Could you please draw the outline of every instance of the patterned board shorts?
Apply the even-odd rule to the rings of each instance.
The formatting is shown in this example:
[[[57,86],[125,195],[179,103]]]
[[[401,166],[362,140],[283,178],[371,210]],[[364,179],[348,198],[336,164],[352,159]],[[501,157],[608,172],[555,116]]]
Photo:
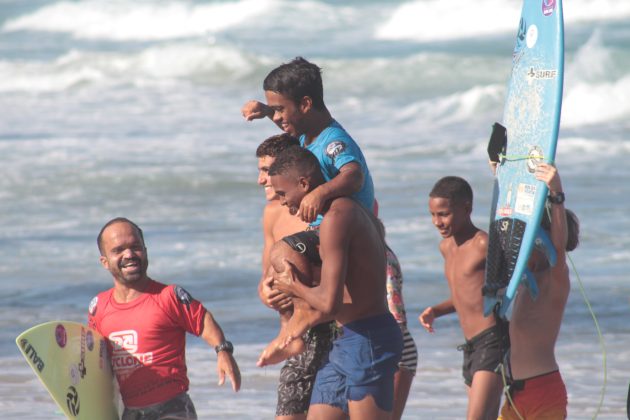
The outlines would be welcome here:
[[[197,420],[197,415],[193,403],[188,394],[185,392],[165,402],[141,408],[125,408],[121,420]]]
[[[309,407],[313,386],[317,372],[325,356],[330,350],[336,328],[335,321],[321,324],[308,331],[303,337],[307,349],[299,355],[289,358],[281,370],[278,389],[278,398],[276,416],[284,416],[307,413]]]

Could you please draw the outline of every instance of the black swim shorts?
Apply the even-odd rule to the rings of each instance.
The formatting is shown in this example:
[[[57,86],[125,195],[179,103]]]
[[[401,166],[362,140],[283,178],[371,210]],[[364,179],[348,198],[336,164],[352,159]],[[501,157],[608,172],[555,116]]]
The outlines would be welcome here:
[[[458,346],[458,350],[464,351],[464,360],[462,370],[466,385],[470,386],[475,372],[480,371],[488,371],[495,372],[500,363],[503,361],[504,355],[508,350],[510,345],[508,329],[508,323],[502,320],[498,324],[485,330],[468,341],[463,345]]]
[[[309,330],[303,337],[307,349],[299,355],[289,358],[286,363],[281,369],[278,390],[278,399],[276,411],[276,416],[285,416],[306,413],[309,407],[311,395],[316,374],[324,357],[330,350],[333,337],[336,326],[334,321],[321,324]]]

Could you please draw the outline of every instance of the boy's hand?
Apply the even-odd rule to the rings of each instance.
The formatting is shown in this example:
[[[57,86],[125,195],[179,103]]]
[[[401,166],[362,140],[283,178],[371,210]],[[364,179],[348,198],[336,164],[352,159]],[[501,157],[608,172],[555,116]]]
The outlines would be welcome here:
[[[428,332],[433,333],[434,331],[432,325],[435,319],[435,314],[432,307],[428,307],[420,314],[419,318],[418,318],[420,323]]]
[[[545,182],[549,189],[550,193],[562,192],[562,187],[560,177],[557,170],[553,165],[545,163],[539,163],[536,168],[535,175],[538,180]]]
[[[310,192],[303,197],[300,206],[299,210],[297,214],[301,220],[307,223],[310,223],[316,220],[318,215],[321,212],[325,202],[324,198],[319,189],[320,188],[316,188]]]
[[[292,305],[292,301],[291,297],[284,293],[278,290],[273,288],[274,283],[273,274],[272,270],[265,278],[262,282],[261,293],[263,299],[263,303],[270,308],[279,311],[289,309]]]
[[[251,100],[243,105],[241,112],[243,116],[247,121],[251,121],[255,119],[261,119],[267,117],[269,117],[272,112],[271,108],[264,104],[256,100]]]
[[[283,292],[289,296],[293,296],[294,292],[294,283],[297,281],[294,266],[291,262],[286,259],[283,260],[284,270],[278,273],[274,273],[274,289]]]

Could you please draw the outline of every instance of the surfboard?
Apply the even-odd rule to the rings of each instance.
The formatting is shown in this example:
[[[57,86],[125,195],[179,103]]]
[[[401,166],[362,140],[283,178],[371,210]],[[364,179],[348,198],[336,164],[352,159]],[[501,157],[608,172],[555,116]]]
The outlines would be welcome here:
[[[544,183],[535,179],[534,172],[537,165],[542,162],[554,163],[561,110],[564,67],[564,34],[562,0],[524,0],[512,60],[512,70],[508,86],[502,125],[496,125],[487,152],[498,161],[490,219],[488,254],[483,292],[484,298],[484,311],[487,317],[498,305],[499,315],[505,316],[521,282],[525,279],[534,298],[537,294],[536,281],[526,268],[529,257],[534,246],[539,246],[546,252],[551,263],[555,263],[554,250],[549,238],[539,227],[549,191]]]
[[[59,407],[69,419],[112,420],[118,419],[118,411],[115,403],[113,378],[106,340],[97,332],[80,323],[63,321],[51,321],[28,329],[16,338],[16,343],[26,360]]]

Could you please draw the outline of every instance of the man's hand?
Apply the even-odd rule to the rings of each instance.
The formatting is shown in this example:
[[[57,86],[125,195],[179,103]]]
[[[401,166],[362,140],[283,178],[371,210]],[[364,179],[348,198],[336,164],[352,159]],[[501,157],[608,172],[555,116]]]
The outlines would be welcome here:
[[[274,273],[274,281],[273,288],[283,292],[289,295],[294,295],[296,278],[295,269],[292,263],[286,259],[283,260],[284,270],[278,273]]]
[[[536,168],[535,175],[538,180],[545,182],[549,189],[550,193],[562,192],[562,187],[560,177],[557,170],[553,165],[545,163],[539,163]]]
[[[233,356],[229,352],[225,351],[220,351],[217,356],[217,371],[219,378],[218,385],[222,386],[225,382],[225,376],[227,375],[229,377],[234,392],[238,392],[240,390],[241,382],[241,377],[239,368]]]
[[[285,293],[273,288],[274,283],[273,272],[273,268],[270,267],[268,274],[262,281],[261,294],[265,305],[277,311],[280,311],[290,309],[293,305],[291,297]]]
[[[302,198],[297,216],[299,216],[301,220],[307,223],[311,223],[317,219],[318,214],[320,214],[322,210],[325,203],[325,198],[320,187],[317,187]]]
[[[432,307],[428,307],[420,314],[419,319],[418,317],[420,324],[429,332],[433,334],[434,330],[432,326],[435,319],[435,315],[434,311]]]
[[[260,119],[273,116],[273,110],[268,106],[256,100],[250,100],[243,106],[241,112],[243,116],[247,121],[251,121],[255,119]]]

